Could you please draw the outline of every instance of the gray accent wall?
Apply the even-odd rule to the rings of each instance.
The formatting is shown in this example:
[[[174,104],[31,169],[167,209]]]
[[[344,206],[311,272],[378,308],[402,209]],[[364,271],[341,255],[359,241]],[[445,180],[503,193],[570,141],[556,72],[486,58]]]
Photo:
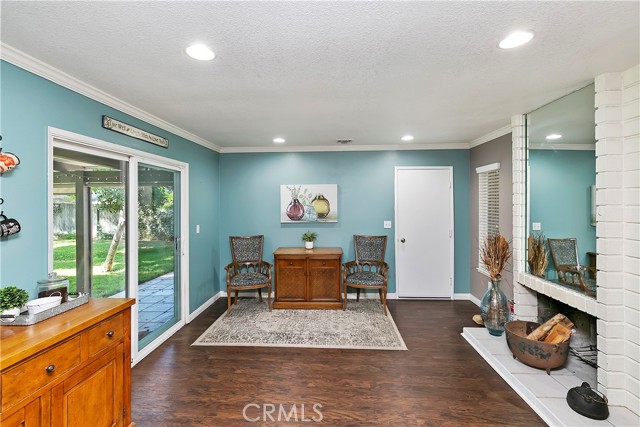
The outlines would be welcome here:
[[[481,299],[487,289],[488,277],[477,271],[479,243],[478,238],[478,218],[479,214],[478,187],[478,175],[475,168],[490,164],[500,162],[500,231],[508,241],[512,241],[512,228],[513,223],[512,212],[512,135],[510,133],[473,148],[470,151],[470,171],[469,175],[470,203],[470,292],[476,298]],[[512,266],[510,262],[502,277],[501,288],[509,299],[513,299],[513,281]]]

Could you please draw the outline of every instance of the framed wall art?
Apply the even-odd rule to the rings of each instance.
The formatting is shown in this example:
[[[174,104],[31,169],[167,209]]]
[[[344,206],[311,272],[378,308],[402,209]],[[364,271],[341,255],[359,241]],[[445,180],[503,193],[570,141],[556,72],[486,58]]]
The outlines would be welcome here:
[[[294,184],[290,185],[281,185],[281,203],[280,207],[281,217],[281,223],[327,222],[337,222],[338,215],[337,184]]]

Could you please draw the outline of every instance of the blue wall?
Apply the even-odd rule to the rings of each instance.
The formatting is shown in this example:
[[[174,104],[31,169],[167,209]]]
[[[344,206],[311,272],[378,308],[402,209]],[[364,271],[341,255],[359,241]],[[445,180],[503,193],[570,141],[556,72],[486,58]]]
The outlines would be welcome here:
[[[595,151],[579,151],[529,150],[530,164],[530,222],[540,222],[542,226],[541,232],[548,238],[577,238],[580,260],[583,265],[588,265],[587,261],[586,252],[596,252],[596,227],[591,225],[591,199],[590,186],[595,184]],[[550,259],[548,271],[556,274]]]
[[[394,166],[454,166],[455,250],[455,293],[469,293],[469,150],[431,150],[427,151],[388,151],[296,153],[222,154],[220,163],[221,183],[221,227],[220,242],[222,267],[230,261],[228,235],[265,234],[265,259],[271,263],[273,250],[281,246],[302,246],[301,235],[307,230],[316,231],[319,235],[316,246],[343,247],[343,261],[353,259],[353,234],[389,235],[386,259],[390,266],[389,279],[389,292],[396,292],[395,277],[394,229],[383,229],[383,220],[394,220]],[[280,186],[284,184],[338,184],[339,219],[337,223],[280,224]],[[224,277],[220,277],[220,289],[225,289]]]
[[[0,129],[3,139],[1,143],[4,150],[12,152],[20,158],[21,164],[13,171],[0,177],[0,196],[6,200],[2,208],[8,215],[19,220],[23,228],[19,234],[0,240],[0,286],[14,285],[28,290],[35,296],[36,281],[46,277],[48,265],[48,184],[47,131],[49,126],[58,128],[189,163],[190,179],[190,278],[190,307],[192,311],[212,296],[219,278],[219,207],[219,154],[55,84],[3,61],[0,64],[0,84],[1,104]],[[169,139],[171,145],[166,149],[101,128],[101,116],[104,114]],[[201,224],[201,234],[194,234],[195,224]]]
[[[383,229],[383,220],[394,220],[394,166],[454,166],[455,251],[455,293],[469,293],[469,150],[230,154],[219,154],[2,61],[0,65],[1,105],[0,127],[3,148],[18,155],[22,162],[14,171],[0,177],[0,196],[6,200],[2,210],[21,221],[22,233],[0,241],[0,286],[17,285],[35,295],[36,281],[46,277],[48,265],[47,193],[48,185],[47,131],[50,126],[189,163],[190,181],[190,308],[192,312],[224,286],[224,266],[230,261],[228,235],[266,234],[265,251],[267,260],[272,260],[271,252],[280,246],[301,246],[300,234],[309,229],[319,232],[318,246],[342,246],[345,261],[353,258],[352,234],[387,234],[394,241],[393,229]],[[338,183],[339,222],[331,224],[280,224],[279,197],[280,184],[309,184]],[[101,118],[104,114],[170,139],[170,148],[165,149],[101,128]],[[389,292],[395,292],[395,254],[392,242],[387,249],[387,262],[391,265]],[[201,233],[195,234],[196,223],[200,225]]]

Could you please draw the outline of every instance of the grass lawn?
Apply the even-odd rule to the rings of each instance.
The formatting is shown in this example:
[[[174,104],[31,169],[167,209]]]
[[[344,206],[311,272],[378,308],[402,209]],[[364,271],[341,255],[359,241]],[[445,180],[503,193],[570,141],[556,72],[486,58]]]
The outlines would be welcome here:
[[[112,240],[93,240],[93,278],[91,295],[95,297],[107,297],[124,290],[125,286],[125,241],[121,241],[116,254],[112,271],[105,273],[102,267]],[[138,272],[139,276],[139,283],[143,283],[157,277],[174,270],[174,254],[172,242],[158,241],[139,241],[140,246],[138,254],[139,262]],[[76,281],[75,240],[56,240],[54,244],[54,269],[58,274],[69,278],[69,292],[76,292]]]

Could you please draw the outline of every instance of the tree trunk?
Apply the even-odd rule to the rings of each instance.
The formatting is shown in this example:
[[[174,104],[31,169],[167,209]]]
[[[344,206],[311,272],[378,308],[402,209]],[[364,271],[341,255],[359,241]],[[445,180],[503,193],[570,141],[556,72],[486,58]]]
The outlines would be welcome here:
[[[123,212],[121,212],[118,227],[116,232],[114,235],[110,246],[105,260],[103,264],[103,271],[106,272],[112,271],[115,256],[121,239],[124,233],[125,229],[125,221]]]

